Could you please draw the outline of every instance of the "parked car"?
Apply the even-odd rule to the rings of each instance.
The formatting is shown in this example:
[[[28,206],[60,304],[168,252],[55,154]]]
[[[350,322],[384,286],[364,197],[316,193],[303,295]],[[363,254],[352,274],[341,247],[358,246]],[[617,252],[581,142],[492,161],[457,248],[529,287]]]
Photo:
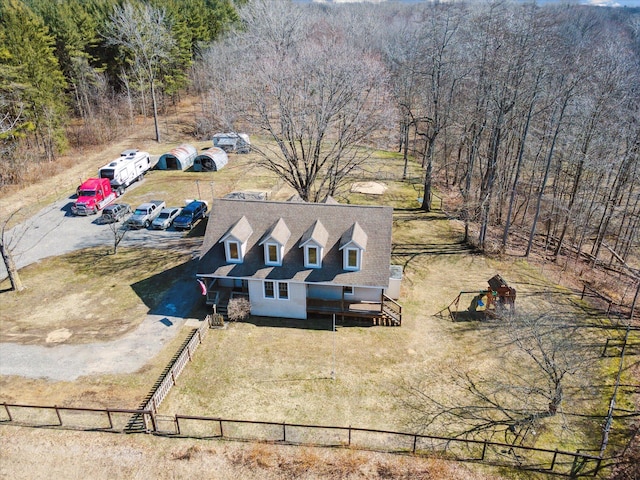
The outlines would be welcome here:
[[[197,222],[199,220],[205,217],[207,212],[207,206],[206,202],[194,200],[182,209],[182,211],[179,216],[175,218],[173,225],[175,229],[191,229]]]
[[[174,220],[180,213],[182,210],[182,208],[176,207],[167,207],[162,210],[157,218],[153,221],[151,225],[153,229],[161,229],[163,230],[169,228]]]
[[[101,223],[111,223],[118,222],[131,212],[131,207],[127,204],[113,204],[104,208],[100,219]]]
[[[126,223],[127,227],[133,229],[146,228],[150,226],[152,222],[160,213],[165,206],[165,202],[160,200],[153,200],[142,204],[136,208],[132,215],[128,219]]]

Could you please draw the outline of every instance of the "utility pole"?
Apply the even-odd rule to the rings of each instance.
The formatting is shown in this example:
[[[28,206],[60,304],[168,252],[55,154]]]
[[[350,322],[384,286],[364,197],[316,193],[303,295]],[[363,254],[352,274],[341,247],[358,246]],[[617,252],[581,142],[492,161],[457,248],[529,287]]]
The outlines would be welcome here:
[[[333,341],[333,350],[332,369],[331,374],[332,380],[336,380],[336,367],[335,369],[336,361],[336,335],[335,318],[335,314],[333,314],[332,317],[332,327],[333,335],[332,333]]]

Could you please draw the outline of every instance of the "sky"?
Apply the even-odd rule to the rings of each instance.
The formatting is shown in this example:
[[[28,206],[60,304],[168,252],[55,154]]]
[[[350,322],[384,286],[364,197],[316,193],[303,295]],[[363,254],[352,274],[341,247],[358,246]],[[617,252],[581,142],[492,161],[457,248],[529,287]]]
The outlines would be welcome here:
[[[622,7],[640,7],[640,0],[571,0],[572,3],[577,3],[601,6]],[[362,3],[366,2],[377,3],[383,2],[388,0],[295,0],[304,3],[314,2],[323,3]],[[560,3],[567,0],[538,0],[538,3]],[[399,1],[405,3],[418,3],[422,1],[429,1],[427,0],[392,0],[395,1]]]

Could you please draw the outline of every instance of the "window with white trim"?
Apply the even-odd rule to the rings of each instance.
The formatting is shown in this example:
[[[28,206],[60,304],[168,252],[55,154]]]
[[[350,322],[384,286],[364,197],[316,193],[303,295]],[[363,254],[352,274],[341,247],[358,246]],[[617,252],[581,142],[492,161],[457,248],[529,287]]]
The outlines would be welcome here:
[[[346,248],[344,252],[344,270],[360,270],[360,262],[361,250],[356,248]]]
[[[227,241],[226,243],[227,257],[227,261],[232,262],[241,262],[240,251],[240,246],[238,242],[234,241]]]
[[[264,286],[264,298],[269,299],[289,300],[289,287],[287,282],[277,282],[273,281],[265,280],[263,284]]]
[[[288,289],[288,283],[284,282],[278,282],[278,298],[281,299],[287,299],[289,298]]]
[[[273,243],[265,243],[265,264],[273,266],[280,266],[281,264],[280,252],[281,248],[279,244]]]
[[[264,297],[267,298],[275,298],[275,282],[271,281],[264,281]]]
[[[317,268],[321,267],[321,257],[322,251],[319,247],[312,245],[306,245],[305,248],[305,268]]]

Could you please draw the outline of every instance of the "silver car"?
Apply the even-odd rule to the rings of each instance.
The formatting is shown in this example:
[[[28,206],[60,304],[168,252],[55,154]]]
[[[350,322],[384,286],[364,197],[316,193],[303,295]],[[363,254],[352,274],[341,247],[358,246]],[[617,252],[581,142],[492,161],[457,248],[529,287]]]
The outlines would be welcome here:
[[[183,208],[175,207],[167,207],[162,210],[157,218],[153,220],[152,225],[151,225],[153,229],[160,229],[164,230],[170,227],[173,221],[181,212]]]

